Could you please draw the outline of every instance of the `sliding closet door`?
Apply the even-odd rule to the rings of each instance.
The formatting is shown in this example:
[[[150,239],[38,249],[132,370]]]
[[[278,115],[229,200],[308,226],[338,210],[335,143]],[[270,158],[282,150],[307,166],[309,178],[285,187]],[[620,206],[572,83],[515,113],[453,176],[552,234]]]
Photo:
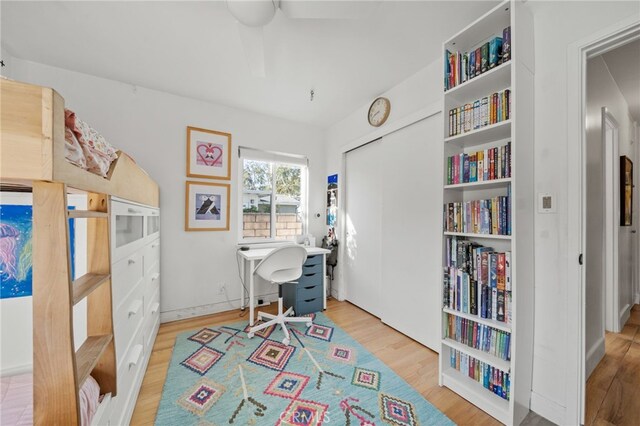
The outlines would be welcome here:
[[[381,219],[382,215],[381,166],[381,148],[378,140],[346,154],[345,194],[346,198],[346,223],[345,266],[344,273],[346,285],[346,292],[347,300],[376,316],[380,316],[381,298]]]
[[[381,191],[383,195],[381,226],[382,260],[381,265],[382,287],[382,300],[381,319],[387,324],[434,350],[439,350],[441,304],[440,289],[442,254],[442,234],[441,229],[442,205],[443,149],[440,114],[437,114],[384,137],[381,144],[382,164]]]

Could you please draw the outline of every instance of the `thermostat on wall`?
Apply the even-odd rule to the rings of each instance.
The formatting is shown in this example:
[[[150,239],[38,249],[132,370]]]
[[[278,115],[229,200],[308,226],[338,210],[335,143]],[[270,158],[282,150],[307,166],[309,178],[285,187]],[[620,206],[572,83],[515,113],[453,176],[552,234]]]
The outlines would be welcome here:
[[[557,200],[555,194],[551,193],[538,193],[538,213],[556,213],[556,206]]]

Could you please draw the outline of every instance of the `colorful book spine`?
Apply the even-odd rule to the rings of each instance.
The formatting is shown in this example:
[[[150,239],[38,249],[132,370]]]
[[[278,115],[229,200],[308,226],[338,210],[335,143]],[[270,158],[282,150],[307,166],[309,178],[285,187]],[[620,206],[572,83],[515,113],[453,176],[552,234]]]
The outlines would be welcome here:
[[[450,367],[458,371],[462,374],[478,382],[485,388],[494,393],[502,399],[509,400],[510,396],[510,374],[501,370],[460,351],[454,349],[450,349]]]

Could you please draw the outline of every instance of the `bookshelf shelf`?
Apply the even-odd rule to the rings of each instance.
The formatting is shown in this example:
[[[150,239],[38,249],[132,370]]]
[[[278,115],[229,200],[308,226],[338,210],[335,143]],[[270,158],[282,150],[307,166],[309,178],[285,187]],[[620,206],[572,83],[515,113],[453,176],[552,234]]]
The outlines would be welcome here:
[[[533,238],[534,210],[526,201],[535,199],[533,172],[533,133],[529,124],[534,112],[533,19],[528,5],[514,0],[506,0],[442,44],[446,73],[438,84],[452,85],[456,79],[464,79],[473,73],[464,68],[477,57],[477,48],[484,57],[487,41],[491,43],[489,61],[501,58],[500,43],[495,37],[509,37],[510,56],[508,61],[443,92],[443,170],[444,230],[452,223],[478,221],[486,228],[486,211],[490,223],[498,218],[498,226],[509,220],[511,235],[481,234],[443,231],[443,298],[439,382],[506,425],[519,425],[529,412],[531,398],[533,357],[534,243]],[[511,362],[446,337],[450,318],[462,318],[511,334]],[[508,373],[510,399],[506,400],[487,389],[480,383],[451,367],[451,359],[455,350],[463,360],[468,356]],[[487,152],[497,148],[498,155],[489,158],[505,169],[509,160],[510,178],[453,184],[444,184],[451,175],[475,177],[479,166],[486,167]],[[449,137],[449,110],[471,104],[471,108],[453,111],[452,125],[459,127],[470,119],[495,121],[506,105],[509,119],[464,133]],[[470,301],[475,296],[476,307],[485,304],[489,319],[449,308],[451,297]],[[498,201],[498,206],[471,203],[504,199],[506,193],[509,208],[505,219],[502,201]],[[495,320],[502,307],[510,319],[509,324]],[[469,287],[451,286],[453,274]],[[491,98],[493,94],[509,88],[510,95]],[[508,156],[503,164],[504,151],[498,151],[509,143]],[[474,101],[489,97],[489,103],[480,102],[480,106]]]
[[[449,347],[457,350],[473,357],[481,361],[491,365],[505,372],[509,372],[511,367],[510,362],[494,356],[485,352],[468,346],[464,344],[460,343],[448,338],[442,339],[443,344]]]
[[[474,78],[452,88],[445,92],[448,98],[457,103],[462,104],[466,102],[481,98],[491,93],[510,87],[511,61],[508,61]]]
[[[509,235],[503,235],[485,234],[467,233],[453,232],[445,231],[444,234],[446,236],[452,236],[472,238],[485,239],[511,240],[513,236]]]
[[[485,144],[489,142],[498,141],[508,139],[511,135],[511,119],[487,126],[461,134],[455,136],[447,137],[444,140],[446,144],[452,144],[464,148]]]
[[[505,424],[509,424],[509,418],[510,406],[509,401],[503,399],[494,394],[479,383],[456,370],[449,367],[442,372],[442,384],[460,395],[475,405],[481,407],[492,416]]]
[[[502,179],[497,179],[484,181],[470,182],[466,183],[445,185],[444,188],[446,190],[458,190],[475,189],[479,189],[486,190],[484,189],[503,188],[509,186],[511,183],[511,178],[504,178]]]
[[[456,310],[444,307],[443,310],[445,313],[467,319],[499,330],[511,333],[512,330],[510,324],[480,317],[476,315],[464,313]]]

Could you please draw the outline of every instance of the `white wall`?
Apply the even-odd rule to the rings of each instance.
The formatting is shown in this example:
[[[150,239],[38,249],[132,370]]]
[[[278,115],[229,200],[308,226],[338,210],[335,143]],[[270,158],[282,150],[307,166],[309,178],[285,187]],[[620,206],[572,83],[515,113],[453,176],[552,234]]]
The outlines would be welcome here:
[[[535,224],[535,337],[532,409],[559,424],[565,424],[565,407],[567,399],[566,370],[577,362],[567,348],[568,333],[566,312],[567,300],[567,287],[576,284],[567,282],[567,271],[568,253],[568,220],[576,220],[567,216],[567,146],[565,142],[568,134],[567,119],[567,50],[569,45],[630,16],[639,16],[640,6],[637,2],[601,2],[528,2],[534,14],[536,70],[535,77],[535,170],[536,192],[551,192],[557,195],[557,214],[537,214]]]
[[[612,77],[602,57],[598,56],[589,60],[587,70],[586,152],[587,168],[586,172],[587,186],[587,234],[586,271],[586,329],[585,344],[587,357],[586,372],[587,378],[604,355],[605,307],[605,284],[602,279],[604,266],[603,245],[604,220],[603,213],[604,203],[602,121],[601,107],[606,107],[619,124],[619,156],[626,155],[633,160],[635,156],[635,145],[631,144],[632,135],[630,131],[633,126],[626,101]],[[637,205],[634,204],[633,227],[619,227],[619,300],[620,314],[628,313],[631,305],[633,281],[631,272],[635,266],[632,240],[638,235],[630,232],[637,227]],[[637,204],[637,190],[634,190],[634,203]]]
[[[436,102],[441,102],[441,61],[435,59],[432,63],[407,79],[385,92],[374,96],[351,114],[326,130],[326,153],[327,175],[339,173],[339,206],[344,204],[344,183],[341,169],[343,148],[357,140],[366,140],[368,135],[372,141],[395,123]],[[377,129],[368,124],[367,115],[370,104],[376,96],[385,96],[391,101],[391,111],[387,121],[384,125]],[[338,263],[333,286],[333,294],[341,300],[345,298],[345,289],[343,283],[343,269]],[[440,187],[442,177],[439,172],[434,174],[434,184]],[[341,224],[339,218],[337,226],[337,235],[340,236],[340,228]],[[441,143],[440,139],[431,143]],[[438,253],[442,249],[438,247]]]
[[[161,319],[166,320],[237,308],[240,295],[240,284],[235,252],[237,247],[238,223],[236,212],[238,207],[237,156],[232,154],[232,198],[230,232],[184,232],[184,208],[186,172],[186,127],[190,125],[232,133],[233,153],[238,146],[246,146],[275,151],[306,155],[309,159],[309,216],[310,232],[320,237],[324,234],[325,164],[323,131],[316,127],[160,92],[40,64],[14,59],[6,73],[16,79],[55,88],[65,99],[66,106],[76,111],[80,117],[99,131],[114,145],[131,155],[160,186],[162,247],[161,254]],[[217,294],[219,283],[226,283],[228,297],[234,306],[228,304],[224,295]],[[267,285],[256,289],[258,294],[277,294],[277,289]]]

